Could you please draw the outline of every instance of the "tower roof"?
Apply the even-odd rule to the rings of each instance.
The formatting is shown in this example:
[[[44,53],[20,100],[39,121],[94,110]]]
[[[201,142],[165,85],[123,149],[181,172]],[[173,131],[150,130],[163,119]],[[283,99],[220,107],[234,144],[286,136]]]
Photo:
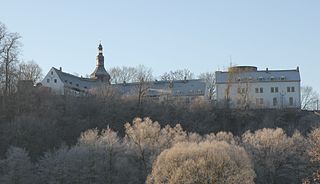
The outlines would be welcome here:
[[[104,67],[104,63],[103,48],[101,42],[98,47],[98,53],[97,58],[96,67],[94,71],[90,76],[93,79],[97,79],[105,82],[110,83],[110,75],[109,75]]]

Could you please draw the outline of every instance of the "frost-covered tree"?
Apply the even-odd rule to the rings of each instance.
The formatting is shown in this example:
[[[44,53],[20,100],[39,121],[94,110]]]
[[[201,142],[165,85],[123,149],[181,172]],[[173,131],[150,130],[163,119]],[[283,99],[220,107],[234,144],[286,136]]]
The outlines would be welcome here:
[[[309,182],[307,183],[312,183],[312,182],[316,183],[320,183],[320,168],[319,164],[320,160],[320,128],[315,128],[309,135],[308,140],[310,144],[310,148],[309,148],[308,152],[311,157],[311,162],[315,163],[317,167],[316,166],[316,171],[313,173],[311,178]]]
[[[230,132],[218,132],[217,134],[211,133],[204,136],[204,139],[207,141],[224,141],[230,144],[234,145],[238,145],[240,141],[238,137],[232,136],[234,135]]]
[[[125,142],[128,148],[129,154],[138,161],[136,167],[139,167],[141,172],[139,177],[142,182],[146,177],[151,170],[152,164],[155,158],[160,154],[162,150],[169,148],[176,143],[182,141],[186,139],[186,133],[182,129],[180,125],[176,125],[176,127],[172,128],[169,125],[162,129],[161,128],[158,122],[154,122],[149,118],[140,119],[142,118],[137,118],[133,120],[132,124],[128,123],[125,124]]]
[[[30,160],[30,158],[27,153],[26,150],[16,147],[10,147],[8,151],[6,157],[6,159],[2,160],[0,160],[0,183],[11,184],[31,184],[35,183],[34,167]]]
[[[280,183],[301,183],[303,178],[308,174],[308,168],[306,168],[308,164],[307,160],[305,139],[297,131],[292,137],[288,137],[281,128],[274,129],[265,129],[258,130],[253,133],[247,132],[242,135],[242,141],[244,146],[248,153],[251,157],[254,163],[255,170],[257,175],[256,183],[264,183],[269,184]]]
[[[70,148],[62,148],[52,153],[48,153],[40,160],[38,168],[38,175],[42,183],[94,183],[105,183],[109,184],[114,183],[122,183],[119,181],[123,181],[121,173],[122,172],[121,167],[125,167],[127,165],[121,166],[117,164],[122,151],[120,141],[116,133],[108,128],[100,132],[96,129],[91,129],[83,133],[82,134],[77,145]]]
[[[224,183],[228,184],[237,183],[243,183],[245,184],[254,183],[255,174],[251,164],[251,162],[245,150],[241,147],[229,144],[225,142],[213,141],[205,141],[207,142],[195,143],[191,143],[185,142],[176,144],[171,148],[163,151],[157,158],[153,165],[152,173],[148,177],[147,183],[149,184],[153,183],[160,184],[176,184],[195,183],[199,184],[216,183]]]

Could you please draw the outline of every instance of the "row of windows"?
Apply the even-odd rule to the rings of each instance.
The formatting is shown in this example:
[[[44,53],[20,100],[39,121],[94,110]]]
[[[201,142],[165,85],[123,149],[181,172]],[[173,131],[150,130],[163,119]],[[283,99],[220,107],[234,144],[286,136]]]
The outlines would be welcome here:
[[[246,78],[242,78],[238,77],[237,80],[238,82],[243,81],[251,81],[254,79],[251,77],[247,77],[249,78],[244,77]],[[286,77],[284,76],[280,76],[282,77],[277,78],[273,76],[271,76],[270,79],[272,81],[278,80],[282,80],[282,81],[286,79]],[[263,76],[259,77],[256,79],[259,81],[264,81],[268,79],[269,78],[261,77]]]
[[[279,88],[277,87],[271,87],[270,90],[271,93],[278,93],[279,92]],[[264,89],[262,88],[255,88],[255,93],[263,93]],[[287,92],[295,92],[295,87],[287,87]],[[239,92],[239,87],[238,89],[238,94]]]
[[[50,83],[50,79],[47,79],[47,83]],[[57,79],[54,79],[54,83],[57,83]]]
[[[192,94],[202,94],[203,92],[203,91],[199,89],[200,90],[195,91],[197,90],[189,90],[189,93]],[[182,94],[182,93],[179,89],[178,91],[177,89],[176,94]]]
[[[55,82],[53,83],[57,83],[57,79],[52,80]],[[47,79],[47,83],[50,83],[50,79]],[[72,85],[73,84],[70,80],[69,84]],[[77,82],[76,86],[79,87],[79,84]],[[84,86],[85,89],[88,89],[86,88],[88,87]],[[67,83],[67,80],[64,81]]]
[[[262,98],[256,98],[256,104],[259,105],[263,105],[264,103],[264,99]],[[273,106],[277,106],[278,104],[278,98],[274,97],[273,100]],[[293,106],[294,101],[293,97],[289,97],[289,105],[292,106]]]

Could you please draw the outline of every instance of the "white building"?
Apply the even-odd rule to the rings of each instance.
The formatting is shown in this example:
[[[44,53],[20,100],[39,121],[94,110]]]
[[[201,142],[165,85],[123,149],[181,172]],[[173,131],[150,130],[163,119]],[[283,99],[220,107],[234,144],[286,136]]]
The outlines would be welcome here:
[[[125,97],[133,97],[138,95],[139,91],[139,86],[141,89],[141,83],[132,83],[114,84],[110,84],[110,76],[107,72],[104,67],[104,62],[103,49],[101,43],[98,48],[98,53],[96,61],[96,67],[94,71],[90,76],[90,78],[85,78],[76,76],[62,71],[62,68],[58,69],[53,67],[50,70],[44,78],[41,83],[43,87],[48,87],[53,93],[61,95],[73,95],[78,96],[87,95],[93,91],[106,89],[106,85],[110,89],[114,89],[121,95]],[[200,79],[194,80],[163,81],[153,81],[145,82],[142,87],[145,88],[145,97],[159,101],[176,99],[181,100],[188,102],[197,99],[206,99],[207,93],[206,85],[205,81]]]
[[[301,104],[300,93],[300,77],[299,68],[292,70],[269,70],[268,68],[265,70],[257,70],[257,67],[249,66],[237,66],[228,68],[228,71],[216,71],[216,99],[220,105],[226,105],[232,108],[300,108]]]

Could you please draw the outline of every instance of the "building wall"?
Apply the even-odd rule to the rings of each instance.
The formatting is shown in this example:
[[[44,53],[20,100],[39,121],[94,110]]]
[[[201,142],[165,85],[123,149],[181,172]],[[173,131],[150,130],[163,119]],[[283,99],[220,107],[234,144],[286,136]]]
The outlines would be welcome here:
[[[298,81],[296,82],[279,81],[275,82],[258,82],[236,83],[230,83],[230,90],[229,98],[231,101],[231,107],[237,108],[243,106],[241,99],[243,102],[245,94],[247,96],[247,100],[249,107],[254,108],[300,108],[301,101],[300,96],[300,82]],[[222,101],[226,99],[225,98],[226,90],[229,85],[225,83],[223,84],[216,84],[216,96],[218,101]],[[290,104],[290,96],[292,99],[292,104]],[[270,92],[273,86],[274,92]],[[295,92],[291,92],[293,86]],[[276,104],[274,104],[274,98],[276,98]],[[260,92],[260,88],[262,88],[263,92]],[[263,99],[261,104],[259,99]],[[288,87],[290,87],[290,91],[287,90]],[[258,89],[258,93],[256,92],[256,88]],[[276,87],[278,89],[276,92]]]
[[[41,82],[43,86],[48,87],[52,90],[51,91],[57,94],[64,95],[64,83],[62,82],[57,74],[53,68],[51,68],[51,69]]]

